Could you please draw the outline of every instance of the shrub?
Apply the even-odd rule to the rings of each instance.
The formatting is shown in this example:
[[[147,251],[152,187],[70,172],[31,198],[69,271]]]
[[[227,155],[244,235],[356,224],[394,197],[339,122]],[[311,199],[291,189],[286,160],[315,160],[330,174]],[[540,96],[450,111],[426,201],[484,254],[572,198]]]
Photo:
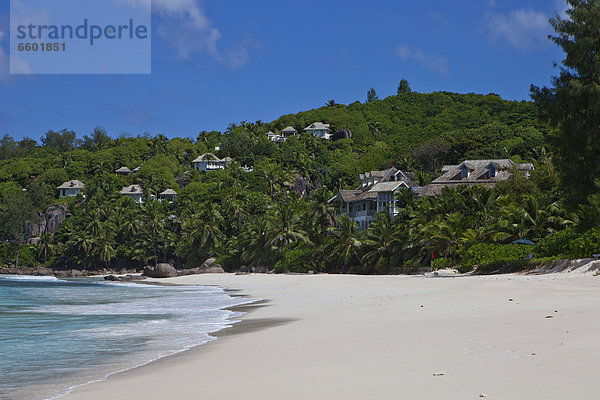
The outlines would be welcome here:
[[[22,245],[20,249],[19,258],[19,266],[32,266],[36,265],[36,257],[37,255],[36,246],[32,245]],[[15,263],[16,258],[17,250],[17,243],[4,243],[0,245],[0,264],[6,265]]]
[[[534,268],[530,260],[522,260],[504,261],[497,261],[481,265],[480,265],[475,269],[474,274],[479,274],[483,275],[490,274],[504,274],[520,272],[529,269]]]
[[[537,246],[534,251],[534,254],[539,257],[543,257],[566,258],[572,251],[573,243],[579,236],[572,227],[564,230],[555,232],[547,236],[539,241]]]
[[[517,244],[508,244],[504,245],[500,244],[495,244],[481,243],[473,246],[468,250],[460,263],[462,267],[467,267],[477,265],[484,265],[502,261],[516,261],[524,258],[533,250],[530,246],[526,246]]]
[[[596,227],[578,236],[578,237],[571,241],[570,245],[570,251],[568,254],[570,258],[587,258],[592,256],[593,254],[600,253],[600,227]]]
[[[290,272],[305,273],[311,268],[310,263],[310,257],[312,253],[310,249],[297,248],[283,253],[283,257],[275,264],[274,269],[276,273]]]
[[[216,260],[216,264],[217,264],[221,265],[223,269],[227,272],[233,272],[237,270],[241,267],[241,263],[239,257],[234,256],[230,255],[225,255],[218,257]]]
[[[448,258],[437,258],[433,260],[431,264],[432,270],[435,270],[449,268],[453,267],[456,263],[455,260]]]

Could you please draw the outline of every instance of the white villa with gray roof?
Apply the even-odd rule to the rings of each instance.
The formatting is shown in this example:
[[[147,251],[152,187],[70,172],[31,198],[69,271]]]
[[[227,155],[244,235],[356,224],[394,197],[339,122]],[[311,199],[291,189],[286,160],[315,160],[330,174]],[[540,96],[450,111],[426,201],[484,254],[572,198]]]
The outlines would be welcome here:
[[[289,126],[284,129],[278,134],[275,133],[271,131],[267,132],[267,136],[269,140],[277,144],[280,144],[285,142],[291,136],[297,135],[298,131],[294,128],[291,126]]]
[[[530,174],[534,169],[534,165],[530,163],[516,163],[509,159],[488,159],[486,160],[466,160],[457,165],[445,165],[442,169],[442,175],[427,185],[419,189],[417,192],[420,196],[436,196],[442,193],[443,188],[455,188],[462,185],[471,186],[479,185],[483,187],[492,188],[499,182],[504,181],[510,178],[514,172],[521,173],[528,179]]]
[[[83,192],[85,185],[81,181],[77,180],[70,180],[72,181],[65,182],[57,188],[59,191],[59,197],[62,198],[71,197],[75,197]]]
[[[330,124],[325,124],[321,122],[315,122],[303,130],[307,132],[318,138],[326,139],[327,140],[331,140],[332,132],[330,128]]]
[[[206,172],[225,169],[229,165],[234,161],[229,157],[221,159],[212,153],[205,153],[200,156],[192,161],[192,166],[193,165],[195,169]]]
[[[360,174],[361,185],[355,190],[340,190],[338,194],[331,201],[337,200],[340,205],[340,211],[348,216],[358,223],[360,230],[367,229],[375,219],[375,214],[386,211],[395,217],[399,211],[396,204],[395,195],[398,190],[412,188],[415,186],[413,182],[413,173],[405,173],[395,168],[391,168],[383,171],[372,171],[364,174]]]
[[[139,204],[143,203],[143,190],[141,186],[139,185],[130,185],[132,186],[125,187],[121,190],[120,194],[131,198],[137,203]]]

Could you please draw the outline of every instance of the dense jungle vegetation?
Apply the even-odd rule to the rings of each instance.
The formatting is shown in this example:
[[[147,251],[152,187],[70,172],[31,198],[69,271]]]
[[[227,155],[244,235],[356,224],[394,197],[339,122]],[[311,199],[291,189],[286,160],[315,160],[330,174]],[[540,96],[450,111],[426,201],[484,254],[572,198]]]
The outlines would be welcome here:
[[[111,138],[101,127],[81,138],[69,130],[45,132],[40,143],[28,138],[16,141],[7,134],[0,141],[0,263],[13,263],[29,229],[49,205],[65,203],[69,215],[56,233],[20,250],[22,264],[39,264],[60,268],[140,267],[168,260],[181,268],[195,267],[213,255],[229,271],[244,265],[264,270],[381,273],[407,272],[423,266],[470,268],[526,258],[530,252],[534,258],[582,258],[600,252],[600,156],[598,136],[600,129],[600,38],[597,34],[600,12],[597,1],[569,0],[568,19],[551,19],[557,35],[551,39],[565,51],[566,57],[550,88],[530,88],[534,102],[505,101],[495,94],[413,93],[406,81],[401,81],[397,94],[380,100],[373,89],[368,92],[367,101],[343,105],[332,100],[318,109],[283,116],[271,123],[245,122],[232,124],[223,132],[200,132],[196,138],[167,139],[165,135]],[[363,233],[351,219],[339,215],[329,199],[340,189],[357,187],[359,173],[392,167],[415,172],[416,182],[422,186],[434,179],[444,164],[483,158],[507,158],[534,163],[536,169],[529,180],[517,175],[492,190],[477,187],[448,190],[436,198],[417,198],[411,190],[400,193],[397,199],[403,211],[393,221],[385,212]],[[278,146],[267,139],[266,132],[281,130],[290,125],[300,131],[315,120],[331,124],[333,129],[350,129],[353,137],[331,142],[301,134]],[[235,159],[226,170],[204,173],[194,170],[190,161],[208,151]],[[85,195],[58,201],[56,186],[74,178],[86,183]],[[119,194],[120,188],[135,183],[141,185],[149,199],[142,206]],[[179,193],[174,203],[153,201],[149,197],[171,187]],[[140,168],[137,173],[124,177],[113,172],[119,167]],[[536,242],[536,248],[511,243],[521,238]],[[253,173],[241,170],[244,165],[255,167]]]
[[[69,216],[55,235],[42,237],[37,245],[24,247],[21,262],[68,268],[138,267],[167,260],[182,268],[197,266],[213,255],[230,271],[245,265],[286,271],[373,272],[398,272],[431,263],[431,254],[458,263],[473,245],[480,243],[507,243],[523,236],[537,240],[576,222],[559,204],[560,191],[550,158],[544,151],[544,137],[550,129],[538,120],[533,103],[504,101],[495,95],[476,95],[403,93],[385,99],[348,105],[330,105],[296,115],[285,116],[271,123],[232,123],[225,132],[201,132],[195,139],[141,136],[112,139],[101,127],[79,140],[72,131],[46,132],[39,144],[29,138],[16,142],[6,135],[0,143],[0,187],[4,263],[14,262],[17,242],[22,241],[26,223],[52,204],[65,203]],[[370,230],[361,233],[349,219],[337,215],[334,204],[326,203],[340,188],[356,188],[360,172],[394,167],[417,172],[418,183],[427,184],[444,164],[481,157],[536,161],[537,169],[532,180],[505,185],[493,191],[476,188],[446,193],[440,198],[418,199],[411,193],[402,194],[403,213],[393,221],[384,214]],[[299,130],[317,120],[331,122],[334,128],[350,128],[354,137],[331,143],[302,133],[279,146],[267,140],[266,132],[292,126]],[[179,193],[174,203],[147,200],[142,206],[119,194],[121,187],[140,183],[148,197],[171,187]],[[205,173],[194,170],[190,162],[201,154],[212,151],[221,157],[231,156],[235,163],[225,170]],[[85,197],[58,200],[56,187],[73,178],[86,183]],[[118,176],[113,171],[122,166],[141,169],[130,176]],[[254,172],[242,172],[241,165],[254,165]],[[339,220],[339,229],[332,227],[333,219]]]

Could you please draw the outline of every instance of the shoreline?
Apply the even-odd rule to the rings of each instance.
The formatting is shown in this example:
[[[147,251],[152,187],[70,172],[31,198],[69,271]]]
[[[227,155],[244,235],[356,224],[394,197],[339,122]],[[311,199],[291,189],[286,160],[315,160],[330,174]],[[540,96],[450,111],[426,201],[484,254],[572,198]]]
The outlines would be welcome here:
[[[590,275],[572,274],[550,274],[447,278],[338,276],[206,275],[166,279],[167,283],[217,285],[226,288],[243,288],[242,293],[270,300],[267,306],[255,306],[240,322],[216,335],[218,339],[176,355],[77,389],[61,399],[74,400],[92,400],[110,397],[137,399],[239,398],[258,399],[284,398],[299,399],[314,398],[343,399],[408,397],[417,399],[476,398],[482,393],[497,399],[562,399],[566,397],[593,398],[600,388],[594,373],[600,349],[594,334],[600,327],[600,280]]]
[[[247,324],[243,318],[255,308],[264,306],[262,302],[269,303],[261,298],[252,302],[224,308],[220,309],[245,314],[238,316],[233,316],[227,321],[232,325],[209,333],[213,339],[201,344],[195,345],[189,348],[177,351],[172,354],[161,356],[155,359],[150,360],[142,364],[107,373],[106,375],[101,378],[67,387],[64,392],[54,395],[42,400],[50,400],[63,399],[79,388],[83,388],[89,385],[102,383],[114,376],[125,376],[130,373],[134,373],[139,370],[142,373],[144,368],[149,368],[154,366],[158,366],[163,362],[176,362],[176,359],[185,355],[185,353],[198,351],[202,348],[216,342],[220,337],[232,336],[255,330],[266,328],[271,325],[276,325],[279,321],[261,321],[258,324],[254,322]],[[179,285],[162,282],[157,280],[153,282],[134,282],[138,284],[168,286],[199,286],[197,285]],[[252,299],[247,295],[234,295],[231,297],[242,297]],[[226,293],[238,291],[237,289],[232,290],[223,288]],[[211,286],[220,287],[215,285],[201,285],[204,286]],[[239,320],[237,322],[231,319]]]
[[[241,318],[253,309],[264,305],[265,301],[243,294],[239,294],[237,289],[230,289],[217,285],[180,285],[162,281],[157,279],[137,282],[106,282],[100,277],[95,277],[98,282],[116,286],[142,287],[146,286],[177,287],[192,286],[205,287],[199,290],[219,291],[231,299],[225,303],[235,305],[231,306],[224,305],[217,309],[227,313],[224,320],[220,323],[211,327],[215,331],[202,331],[207,333],[207,341],[192,343],[189,347],[165,349],[166,351],[147,354],[149,358],[142,357],[135,360],[126,358],[116,360],[111,364],[84,372],[77,372],[68,378],[42,383],[31,382],[30,387],[24,387],[19,391],[15,391],[10,398],[35,399],[51,400],[62,398],[78,388],[105,381],[115,375],[121,375],[159,362],[164,359],[174,358],[182,354],[216,341],[218,333],[230,329],[229,335],[244,331],[240,328],[232,329],[237,325],[241,324]],[[52,278],[52,280],[61,280],[61,278],[40,276],[6,275],[8,277],[22,278],[26,280],[43,280]],[[79,278],[69,278],[70,281],[77,282]],[[251,326],[247,329],[257,329],[256,326]],[[86,281],[92,277],[87,277],[82,280]],[[131,353],[133,357],[138,353]]]

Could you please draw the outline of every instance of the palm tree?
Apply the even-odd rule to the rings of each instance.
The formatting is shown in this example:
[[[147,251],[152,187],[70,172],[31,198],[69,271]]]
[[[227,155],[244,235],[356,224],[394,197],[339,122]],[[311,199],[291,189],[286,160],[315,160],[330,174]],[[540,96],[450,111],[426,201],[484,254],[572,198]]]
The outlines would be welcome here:
[[[92,218],[90,221],[87,226],[87,231],[94,237],[95,237],[99,236],[101,231],[102,231],[102,224],[100,220],[94,216],[92,214]]]
[[[495,207],[499,196],[491,189],[486,188],[478,186],[470,188],[472,194],[471,198],[474,204],[476,212],[480,218],[482,223],[486,223],[491,219],[490,213]]]
[[[310,227],[310,238],[311,254],[310,263],[313,269],[317,271],[324,271],[325,267],[326,261],[330,254],[329,229],[332,227],[316,223]]]
[[[312,198],[308,206],[311,211],[312,209],[311,219],[313,219],[315,223],[325,224],[326,226],[330,226],[334,225],[335,219],[335,207],[329,202],[332,197],[332,193],[325,189],[318,189],[311,194]]]
[[[244,228],[240,237],[240,244],[243,249],[241,256],[241,260],[252,266],[269,266],[272,250],[271,240],[269,236],[270,228],[267,218],[263,216],[260,216],[255,218],[244,226]]]
[[[424,225],[422,232],[422,248],[427,251],[427,255],[433,253],[445,257],[456,257],[461,238],[471,226],[472,222],[471,218],[455,211],[454,213],[448,214],[443,218],[431,221]]]
[[[394,255],[399,255],[397,230],[392,217],[388,211],[377,214],[376,219],[366,231],[366,238],[363,242],[365,249],[365,253],[362,259],[364,263],[378,272],[388,272],[391,262],[390,262]]]
[[[214,203],[209,203],[206,209],[202,212],[193,214],[183,219],[182,227],[183,235],[187,237],[188,252],[199,254],[203,251],[210,256],[214,256],[216,251],[220,244],[224,236],[220,228],[224,221],[222,216]]]
[[[52,244],[48,236],[44,235],[41,239],[37,246],[38,252],[38,259],[42,262],[48,261],[47,260],[56,254],[56,245]]]
[[[267,181],[269,193],[272,197],[276,193],[282,190],[283,186],[289,185],[293,177],[292,174],[285,170],[279,165],[274,163],[268,163],[262,165],[259,172],[263,178]]]
[[[374,137],[378,137],[380,134],[380,133],[379,129],[381,125],[379,122],[373,121],[368,123],[368,128],[371,133]]]
[[[334,241],[332,256],[337,257],[337,261],[341,263],[344,267],[344,271],[347,271],[352,262],[357,261],[360,263],[361,261],[358,251],[362,245],[358,224],[347,215],[344,214],[337,218],[338,228],[331,228]]]
[[[325,104],[326,106],[331,107],[335,106],[336,104],[335,100],[331,99],[332,100],[328,100]]]
[[[125,213],[123,222],[120,226],[120,229],[124,237],[134,237],[137,235],[139,228],[139,222],[136,213],[135,209],[128,209]]]
[[[289,248],[292,243],[299,242],[307,242],[308,240],[306,233],[300,228],[300,216],[296,208],[285,203],[281,203],[268,218],[270,227],[269,244],[275,248],[281,250]]]
[[[112,259],[116,257],[116,251],[112,245],[112,241],[110,237],[106,234],[102,234],[96,242],[96,253],[99,258],[104,264],[108,268]]]

